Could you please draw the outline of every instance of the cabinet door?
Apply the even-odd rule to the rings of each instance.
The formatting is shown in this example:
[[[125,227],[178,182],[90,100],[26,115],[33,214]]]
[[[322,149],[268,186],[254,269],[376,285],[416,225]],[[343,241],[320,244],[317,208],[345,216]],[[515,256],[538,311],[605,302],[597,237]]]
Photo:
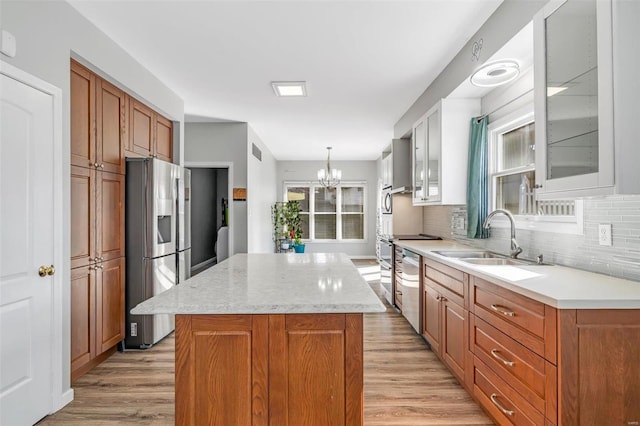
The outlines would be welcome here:
[[[425,173],[425,163],[427,156],[427,124],[426,119],[424,117],[413,126],[412,137],[412,196],[414,205],[420,205],[424,204],[426,200]]]
[[[95,251],[96,229],[95,225],[96,217],[96,205],[95,201],[96,187],[95,182],[96,170],[71,165],[70,192],[71,236],[70,247],[71,261],[70,268],[75,268],[88,265],[92,262],[95,255]]]
[[[440,110],[437,109],[427,117],[427,160],[425,164],[425,174],[427,198],[429,202],[435,202],[441,200],[441,187],[440,183],[441,175],[441,137]]]
[[[78,370],[96,356],[95,336],[94,332],[95,328],[95,300],[96,276],[93,266],[84,266],[71,270],[70,291],[70,323],[71,327],[70,340],[71,344],[70,353],[72,382]]]
[[[102,261],[107,261],[125,256],[125,213],[124,209],[125,191],[125,175],[103,172],[97,172],[96,187],[97,218],[96,225],[96,249],[95,256]]]
[[[241,425],[266,426],[268,422],[268,344],[268,315],[176,315],[176,425]],[[283,353],[278,353],[275,357],[283,357]]]
[[[97,355],[109,349],[124,339],[125,315],[125,291],[124,287],[125,283],[125,258],[120,258],[98,264],[96,288],[96,347]]]
[[[173,130],[171,121],[155,113],[156,120],[155,121],[156,129],[155,154],[158,158],[172,163],[173,143],[172,134]]]
[[[291,315],[270,315],[269,326],[269,375],[270,379],[269,400],[270,424],[283,426],[292,425],[361,425],[363,421],[362,400],[362,314],[333,314]]]
[[[72,165],[83,167],[94,167],[96,160],[96,156],[95,123],[96,117],[95,86],[96,82],[95,75],[85,68],[72,61],[70,72],[70,119],[71,123],[70,130],[70,152],[71,156],[70,161]]]
[[[443,361],[457,377],[462,384],[464,381],[465,358],[467,353],[468,331],[466,318],[468,313],[462,307],[446,298],[442,300],[443,311],[442,322],[442,339],[441,348]]]
[[[129,111],[130,109],[129,150],[144,156],[150,156],[153,150],[153,132],[154,126],[153,117],[154,113],[150,108],[130,97]]]
[[[433,352],[438,355],[440,354],[440,320],[441,316],[440,311],[440,294],[432,287],[426,284],[429,281],[425,279],[423,303],[423,334],[431,346]]]
[[[125,147],[125,114],[126,108],[125,96],[123,92],[114,86],[98,78],[96,102],[97,106],[96,133],[97,137],[96,150],[96,162],[100,170],[116,173],[125,174],[125,169],[124,149]]]
[[[567,198],[612,193],[614,183],[613,74],[612,1],[585,0],[564,2],[558,7],[557,2],[550,3],[534,18],[534,44],[536,168],[536,184],[538,198]]]

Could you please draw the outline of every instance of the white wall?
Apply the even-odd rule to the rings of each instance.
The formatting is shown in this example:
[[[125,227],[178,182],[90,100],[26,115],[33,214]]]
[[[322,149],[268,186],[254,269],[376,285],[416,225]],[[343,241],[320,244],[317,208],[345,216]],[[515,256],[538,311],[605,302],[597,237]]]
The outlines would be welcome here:
[[[344,242],[336,243],[306,243],[305,252],[342,252],[354,257],[361,256],[375,256],[375,245],[376,241],[375,226],[376,216],[375,216],[377,192],[378,162],[374,161],[332,161],[332,167],[342,170],[342,181],[367,181],[367,199],[366,224],[366,240],[362,243],[348,243]],[[283,201],[283,182],[288,181],[317,181],[317,170],[326,166],[326,161],[277,161],[277,197],[279,201]]]
[[[272,253],[274,249],[271,232],[271,206],[277,199],[277,186],[276,175],[277,163],[273,155],[250,126],[248,126],[247,163],[247,213],[248,253]],[[256,145],[262,152],[262,161],[252,155],[252,144]]]
[[[110,81],[144,101],[177,122],[179,127],[183,119],[184,103],[177,95],[103,33],[85,19],[65,1],[9,1],[3,0],[0,5],[0,27],[14,35],[17,42],[17,53],[16,58],[0,57],[4,61],[62,89],[63,95],[63,201],[64,264],[58,269],[63,275],[63,323],[62,346],[64,350],[62,371],[63,389],[53,391],[64,393],[70,388],[70,292],[69,288],[70,224],[70,188],[69,184],[70,166],[70,118],[69,114],[70,84],[70,58],[74,57]]]
[[[233,187],[247,187],[247,163],[248,125],[244,123],[185,123],[185,130],[184,149],[185,163],[191,164],[196,163],[229,162],[233,164],[233,176],[228,176],[232,181]],[[230,193],[229,207],[233,209],[229,219],[233,236],[234,248],[233,253],[247,253],[247,201],[233,201]]]

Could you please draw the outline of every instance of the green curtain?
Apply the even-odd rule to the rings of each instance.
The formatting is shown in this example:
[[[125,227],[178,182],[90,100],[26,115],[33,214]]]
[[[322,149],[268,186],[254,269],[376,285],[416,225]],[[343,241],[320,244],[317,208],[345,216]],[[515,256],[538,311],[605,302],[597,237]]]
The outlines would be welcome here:
[[[472,118],[471,122],[468,163],[467,188],[467,237],[472,238],[483,239],[488,237],[488,231],[482,227],[483,222],[488,214],[488,133],[487,129],[488,121],[488,116]]]

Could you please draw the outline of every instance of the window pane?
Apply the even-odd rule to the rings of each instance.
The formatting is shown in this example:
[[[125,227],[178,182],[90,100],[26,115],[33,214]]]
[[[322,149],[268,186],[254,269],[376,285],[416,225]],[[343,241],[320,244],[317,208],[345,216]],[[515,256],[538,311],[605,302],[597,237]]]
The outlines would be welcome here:
[[[342,239],[364,239],[364,214],[342,214]]]
[[[307,213],[300,213],[299,218],[300,216],[300,226],[302,230],[302,239],[308,239],[310,238],[309,227],[309,214]]]
[[[315,230],[315,239],[336,239],[336,214],[318,214],[314,216]]]
[[[314,189],[315,197],[315,212],[336,212],[336,188],[331,188],[317,187]]]
[[[536,214],[533,185],[535,184],[535,175],[533,171],[528,172],[498,177],[496,184],[496,207],[510,211],[513,214]]]
[[[342,212],[356,212],[361,213],[363,212],[364,196],[364,187],[342,187]]]
[[[504,170],[534,164],[535,160],[535,140],[534,123],[531,123],[503,134],[501,142],[501,148],[500,152],[502,153],[500,161],[501,166],[500,170]]]
[[[309,212],[309,187],[287,187],[287,201],[295,201],[295,200],[299,201],[300,207],[300,211]]]

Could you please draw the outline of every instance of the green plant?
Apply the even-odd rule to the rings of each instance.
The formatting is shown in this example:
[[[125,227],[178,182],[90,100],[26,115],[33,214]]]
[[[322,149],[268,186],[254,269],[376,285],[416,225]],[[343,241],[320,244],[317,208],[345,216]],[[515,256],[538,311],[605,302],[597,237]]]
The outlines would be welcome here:
[[[300,211],[300,205],[298,201],[289,201],[285,202],[277,202],[272,205],[272,218],[274,241],[281,237],[293,239],[296,244],[301,244],[301,240],[303,234],[301,226]]]

